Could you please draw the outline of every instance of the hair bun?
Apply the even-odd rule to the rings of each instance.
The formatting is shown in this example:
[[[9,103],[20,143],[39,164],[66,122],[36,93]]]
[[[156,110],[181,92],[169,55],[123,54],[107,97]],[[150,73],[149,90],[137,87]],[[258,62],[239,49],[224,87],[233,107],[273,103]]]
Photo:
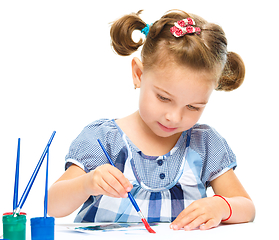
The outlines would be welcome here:
[[[243,83],[245,75],[245,66],[243,61],[241,57],[237,54],[233,52],[228,52],[227,56],[227,60],[223,71],[221,76],[219,80],[219,84],[216,90],[225,91],[231,91],[236,89]]]
[[[110,30],[111,42],[111,44],[116,53],[122,56],[127,56],[131,54],[137,50],[143,43],[144,42],[141,38],[137,43],[133,41],[132,36],[133,31],[135,30],[139,30],[143,29],[146,25],[144,21],[139,17],[139,14],[143,11],[141,10],[136,13],[132,13],[124,16],[114,22],[113,23]]]

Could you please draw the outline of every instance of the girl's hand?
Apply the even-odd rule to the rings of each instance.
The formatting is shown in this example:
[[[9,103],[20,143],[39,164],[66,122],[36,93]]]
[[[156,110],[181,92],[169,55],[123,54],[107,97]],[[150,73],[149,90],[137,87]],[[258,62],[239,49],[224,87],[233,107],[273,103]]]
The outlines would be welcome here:
[[[111,197],[120,198],[125,198],[128,196],[127,192],[130,192],[133,187],[133,186],[120,170],[115,167],[114,167],[109,164],[105,164],[96,168],[95,170],[88,173],[87,176],[87,181],[85,181],[85,186],[86,192],[87,192],[91,195],[95,196],[100,195],[106,195]]]
[[[191,204],[179,214],[177,218],[171,223],[170,228],[174,230],[178,230],[182,228],[186,230],[190,230],[194,229],[198,227],[202,230],[206,230],[218,226],[222,220],[222,219],[226,219],[229,215],[230,211],[226,202],[222,199],[218,197],[211,197],[207,198],[200,199],[195,201]]]

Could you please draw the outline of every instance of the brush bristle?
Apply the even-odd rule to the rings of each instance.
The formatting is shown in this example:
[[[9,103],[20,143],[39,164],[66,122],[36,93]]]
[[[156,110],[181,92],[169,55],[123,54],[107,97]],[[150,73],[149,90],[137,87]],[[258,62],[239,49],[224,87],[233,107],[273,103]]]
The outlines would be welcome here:
[[[147,219],[143,218],[141,219],[144,224],[146,229],[147,229],[149,233],[156,233],[150,226],[146,220]]]

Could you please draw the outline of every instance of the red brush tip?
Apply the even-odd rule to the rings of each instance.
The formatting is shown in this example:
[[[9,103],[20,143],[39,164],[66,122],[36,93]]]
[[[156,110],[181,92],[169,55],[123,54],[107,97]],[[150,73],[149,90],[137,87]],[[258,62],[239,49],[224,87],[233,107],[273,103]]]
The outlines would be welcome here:
[[[141,219],[144,224],[146,229],[147,229],[149,233],[156,233],[150,226],[146,220],[147,219],[143,218]]]

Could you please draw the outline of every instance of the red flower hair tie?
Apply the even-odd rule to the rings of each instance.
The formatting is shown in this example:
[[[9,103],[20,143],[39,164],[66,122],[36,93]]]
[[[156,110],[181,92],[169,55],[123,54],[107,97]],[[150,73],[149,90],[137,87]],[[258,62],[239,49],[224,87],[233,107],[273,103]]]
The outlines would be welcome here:
[[[187,34],[191,34],[193,33],[200,34],[201,30],[199,27],[193,27],[194,24],[195,26],[195,21],[191,18],[187,18],[182,20],[181,20],[174,23],[174,26],[170,28],[170,32],[176,37],[181,37]]]

